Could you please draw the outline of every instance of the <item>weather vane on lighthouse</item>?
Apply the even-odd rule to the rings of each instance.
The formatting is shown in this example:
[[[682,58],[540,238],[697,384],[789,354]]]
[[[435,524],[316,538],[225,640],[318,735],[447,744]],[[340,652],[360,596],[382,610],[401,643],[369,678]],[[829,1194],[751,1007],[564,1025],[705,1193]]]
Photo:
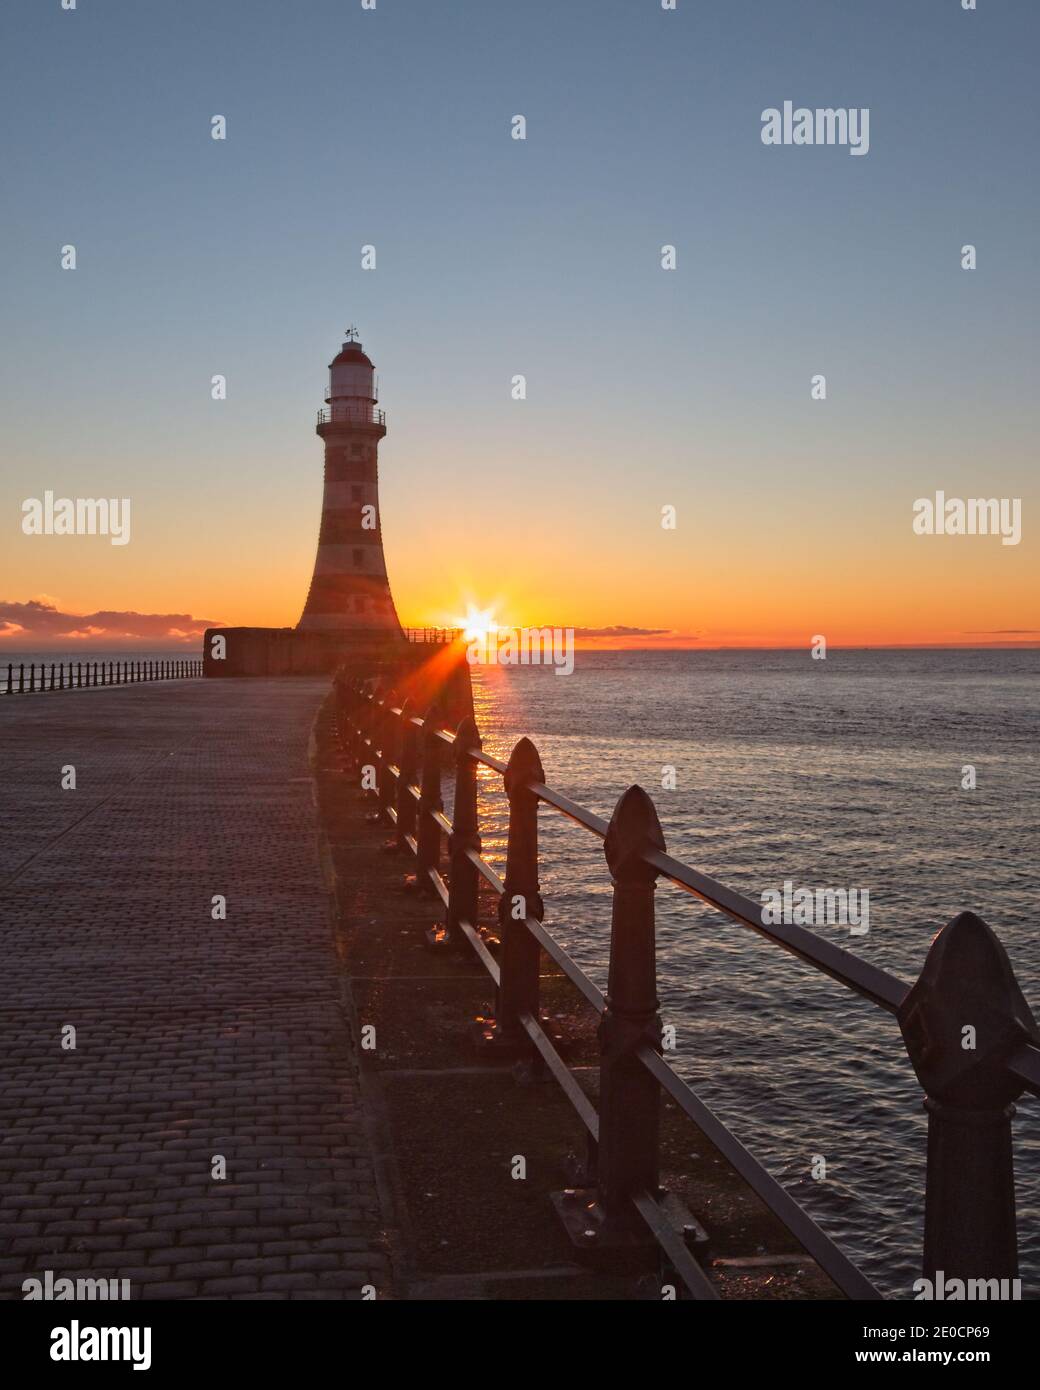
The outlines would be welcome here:
[[[350,340],[358,340],[358,330],[356,326],[351,324],[346,331],[347,339]]]

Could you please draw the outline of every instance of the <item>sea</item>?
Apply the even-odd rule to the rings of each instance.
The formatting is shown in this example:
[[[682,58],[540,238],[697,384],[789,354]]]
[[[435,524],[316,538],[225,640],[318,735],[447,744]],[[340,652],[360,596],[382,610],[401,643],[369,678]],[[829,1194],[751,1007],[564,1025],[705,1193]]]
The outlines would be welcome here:
[[[1003,942],[1026,997],[1040,1018],[1040,650],[831,650],[821,661],[806,651],[578,652],[572,675],[556,675],[550,667],[474,667],[475,713],[486,749],[504,759],[522,734],[535,741],[548,784],[607,819],[624,789],[638,782],[656,804],[670,854],[755,900],[784,885],[869,890],[869,931],[853,934],[852,924],[815,927],[821,935],[909,982],[917,978],[934,934],[962,909],[980,914]],[[657,890],[658,967],[662,1017],[677,1030],[672,1064],[762,1163],[889,1296],[909,1298],[920,1274],[926,1127],[921,1095],[894,1018],[672,885]],[[539,819],[545,922],[592,979],[606,987],[611,885],[600,839],[544,806]],[[1040,1297],[1040,1102],[1024,1095],[1014,1124],[1023,1297]],[[490,772],[482,783],[483,846],[492,863],[504,862],[506,809],[499,776]]]

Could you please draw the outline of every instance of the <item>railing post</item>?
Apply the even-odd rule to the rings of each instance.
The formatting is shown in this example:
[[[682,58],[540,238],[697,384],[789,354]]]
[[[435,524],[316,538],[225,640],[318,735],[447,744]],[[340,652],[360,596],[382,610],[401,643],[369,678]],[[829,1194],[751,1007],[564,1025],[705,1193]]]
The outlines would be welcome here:
[[[18,693],[22,694],[25,693],[25,672],[24,663],[19,664],[19,689]]]
[[[396,847],[401,850],[409,849],[407,837],[415,838],[416,828],[416,803],[411,791],[417,777],[419,761],[418,750],[418,730],[412,722],[414,712],[411,700],[406,697],[401,712],[399,776],[396,789],[397,824],[396,829]]]
[[[553,1202],[574,1244],[582,1248],[650,1247],[654,1241],[632,1201],[645,1192],[656,1199],[659,1195],[660,1092],[658,1083],[637,1056],[643,1045],[661,1052],[661,1025],[657,996],[654,894],[657,871],[642,858],[647,849],[665,850],[665,841],[652,799],[636,784],[617,801],[603,846],[613,882],[610,953],[607,995],[598,1033],[600,1046],[599,1143],[590,1147],[595,1164],[594,1187],[553,1194]]]
[[[1020,989],[1005,950],[988,925],[973,913],[962,912],[943,928],[933,941],[920,976],[900,1007],[898,1018],[910,1059],[925,1092],[928,1127],[923,1276],[934,1283],[941,1277],[948,1291],[952,1280],[1014,1280],[1018,1274],[1011,1120],[1023,1086],[1006,1070],[1006,1058],[1025,1043],[1040,1043],[1040,1033]]]
[[[607,1219],[638,1228],[639,1222],[630,1198],[644,1190],[655,1196],[659,1183],[660,1094],[658,1084],[634,1054],[644,1042],[660,1052],[661,1028],[657,996],[654,898],[657,874],[641,857],[648,848],[665,850],[665,841],[653,802],[640,786],[632,786],[618,799],[603,847],[613,882],[610,956],[606,1005],[600,1025],[600,1131],[597,1160],[597,1181]]]
[[[434,703],[426,710],[421,737],[421,781],[416,823],[417,863],[415,886],[420,893],[431,893],[435,891],[429,877],[429,870],[440,870],[440,857],[441,829],[433,819],[433,812],[441,812],[444,808],[441,793],[441,741],[435,736],[441,716],[437,707]]]
[[[448,902],[444,927],[433,927],[427,933],[427,943],[432,946],[446,945],[458,948],[466,944],[458,923],[465,921],[476,929],[478,920],[479,875],[469,856],[474,850],[479,856],[482,846],[478,820],[477,764],[469,754],[482,748],[479,732],[473,717],[465,717],[458,726],[453,749],[455,768],[452,826],[448,847],[450,869]]]
[[[528,788],[528,783],[545,781],[538,750],[526,736],[514,746],[504,776],[504,787],[509,803],[509,817],[506,872],[498,909],[500,933],[500,976],[493,1022],[483,1029],[484,1043],[510,1054],[526,1055],[534,1048],[520,1018],[527,1014],[537,1021],[539,1013],[540,945],[526,928],[526,917],[543,918],[544,910],[538,877],[538,799]]]

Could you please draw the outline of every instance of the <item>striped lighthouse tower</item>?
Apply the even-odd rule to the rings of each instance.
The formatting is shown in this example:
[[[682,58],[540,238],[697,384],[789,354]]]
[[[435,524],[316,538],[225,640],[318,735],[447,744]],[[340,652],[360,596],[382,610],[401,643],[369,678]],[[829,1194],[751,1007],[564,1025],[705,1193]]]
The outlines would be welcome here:
[[[339,354],[331,361],[325,408],[319,411],[316,429],[325,446],[324,497],[317,552],[312,580],[298,630],[402,636],[387,577],[379,511],[377,449],[386,432],[384,412],[376,408],[377,388],[373,365],[351,328]]]

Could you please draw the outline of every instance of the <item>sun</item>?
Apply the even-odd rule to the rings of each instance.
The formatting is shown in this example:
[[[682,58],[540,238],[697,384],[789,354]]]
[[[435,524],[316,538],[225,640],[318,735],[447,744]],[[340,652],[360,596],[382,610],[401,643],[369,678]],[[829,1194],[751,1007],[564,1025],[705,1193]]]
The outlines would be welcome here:
[[[467,608],[467,613],[464,623],[464,637],[466,641],[485,641],[490,634],[497,631],[499,624],[495,621],[491,609],[479,610],[471,604]]]

